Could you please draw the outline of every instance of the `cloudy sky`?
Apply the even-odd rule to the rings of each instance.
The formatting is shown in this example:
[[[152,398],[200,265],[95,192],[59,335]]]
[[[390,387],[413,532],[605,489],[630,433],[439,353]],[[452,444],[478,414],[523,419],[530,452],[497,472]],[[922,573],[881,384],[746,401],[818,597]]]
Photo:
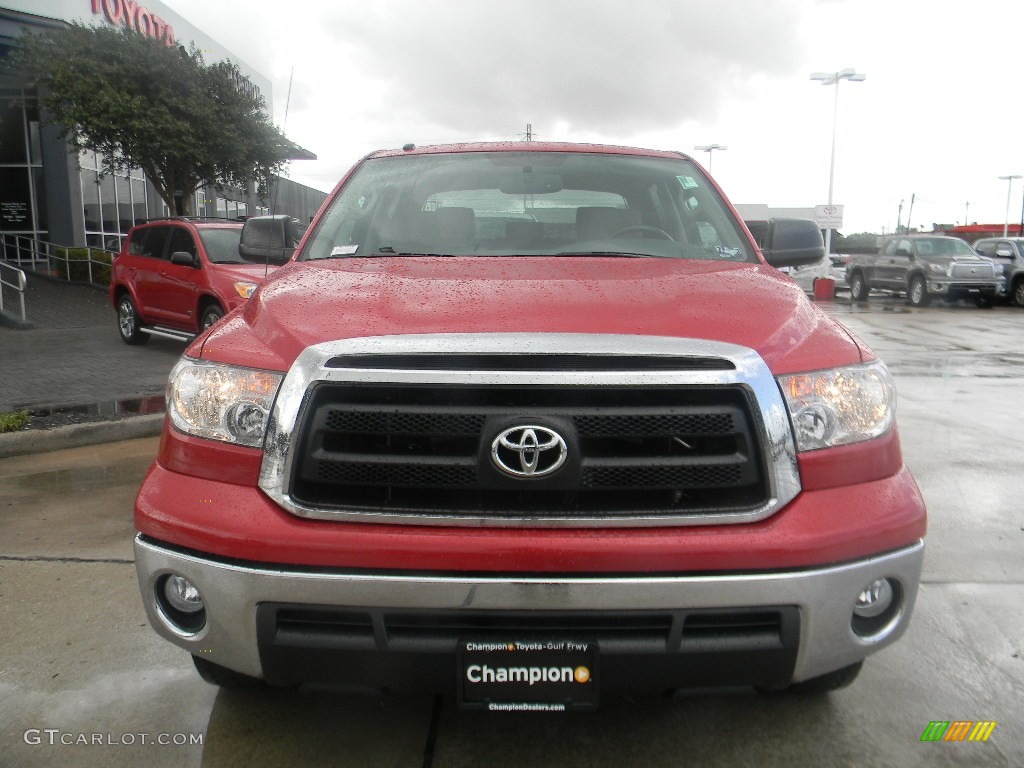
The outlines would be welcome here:
[[[1024,54],[1024,4],[995,0],[518,0],[232,0],[163,0],[169,6],[274,82],[274,121],[320,159],[292,163],[289,175],[298,182],[328,191],[358,158],[374,149],[416,144],[524,138],[528,122],[537,140],[593,141],[686,151],[707,166],[709,155],[693,147],[715,143],[729,147],[710,156],[712,172],[734,202],[806,208],[827,202],[835,88],[809,80],[810,73],[854,68],[868,79],[839,85],[834,203],[845,205],[845,232],[894,230],[898,220],[929,228],[931,223],[1002,222],[1006,215],[1008,184],[997,177],[1024,173],[1024,131],[1018,74]],[[1013,182],[1009,219],[1021,220],[1023,179]],[[289,77],[294,81],[285,125]]]

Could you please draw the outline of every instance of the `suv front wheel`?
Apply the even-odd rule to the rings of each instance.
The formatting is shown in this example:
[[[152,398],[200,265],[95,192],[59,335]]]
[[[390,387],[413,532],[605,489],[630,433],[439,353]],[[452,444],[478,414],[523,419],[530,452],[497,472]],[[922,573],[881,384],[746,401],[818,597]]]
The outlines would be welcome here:
[[[224,311],[218,304],[211,304],[205,308],[201,316],[200,327],[200,331],[204,331],[210,327],[225,315]]]
[[[142,332],[140,328],[140,320],[137,310],[130,296],[125,292],[118,301],[118,330],[123,341],[130,345],[138,345],[145,344],[149,339],[149,334]]]
[[[853,301],[861,302],[868,300],[869,289],[861,272],[857,271],[850,277],[850,285],[851,297]]]

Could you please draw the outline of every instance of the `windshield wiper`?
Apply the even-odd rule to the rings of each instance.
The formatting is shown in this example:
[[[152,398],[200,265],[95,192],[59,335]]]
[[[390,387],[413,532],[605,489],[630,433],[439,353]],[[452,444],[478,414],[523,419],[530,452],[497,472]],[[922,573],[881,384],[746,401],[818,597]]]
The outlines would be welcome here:
[[[628,258],[678,258],[674,256],[667,256],[647,253],[643,253],[619,251],[564,251],[553,254],[557,256],[606,256]]]

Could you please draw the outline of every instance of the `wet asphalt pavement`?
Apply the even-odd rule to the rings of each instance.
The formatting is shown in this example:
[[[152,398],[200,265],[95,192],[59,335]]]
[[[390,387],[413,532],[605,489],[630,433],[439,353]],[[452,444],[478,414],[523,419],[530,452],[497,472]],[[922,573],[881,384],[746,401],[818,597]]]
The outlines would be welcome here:
[[[898,299],[874,298],[867,306],[838,301],[828,310],[873,347],[892,369],[899,388],[899,420],[905,457],[929,503],[930,523],[923,583],[910,630],[900,642],[869,659],[854,686],[825,697],[722,695],[604,701],[598,713],[561,715],[464,713],[449,700],[418,697],[376,699],[310,691],[221,691],[199,680],[186,654],[160,639],[146,624],[131,558],[133,496],[158,446],[155,438],[0,460],[0,766],[393,766],[713,766],[1024,766],[1024,522],[1020,501],[1024,478],[1024,404],[1017,392],[1024,375],[1024,311],[1005,306],[986,311],[964,306],[911,309]],[[987,743],[921,743],[922,732],[932,720],[990,720],[998,723]]]

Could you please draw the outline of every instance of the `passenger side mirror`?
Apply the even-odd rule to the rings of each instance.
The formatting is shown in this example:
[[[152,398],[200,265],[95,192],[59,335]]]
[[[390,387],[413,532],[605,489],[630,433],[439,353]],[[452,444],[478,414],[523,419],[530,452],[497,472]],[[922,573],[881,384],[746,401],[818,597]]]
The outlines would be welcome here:
[[[913,259],[913,255],[910,249],[904,247],[900,247],[896,249],[895,256],[904,256]]]
[[[824,245],[821,231],[815,221],[803,219],[779,219],[768,220],[766,227],[758,233],[763,255],[766,261],[774,267],[807,265],[821,261],[825,255]]]
[[[1013,258],[1013,251],[1009,247],[1003,246],[996,249],[995,254],[996,257],[1007,258]]]
[[[244,261],[260,264],[268,263],[279,265],[286,263],[293,256],[298,239],[298,231],[293,219],[286,215],[251,217],[243,225],[239,246],[239,255]]]

